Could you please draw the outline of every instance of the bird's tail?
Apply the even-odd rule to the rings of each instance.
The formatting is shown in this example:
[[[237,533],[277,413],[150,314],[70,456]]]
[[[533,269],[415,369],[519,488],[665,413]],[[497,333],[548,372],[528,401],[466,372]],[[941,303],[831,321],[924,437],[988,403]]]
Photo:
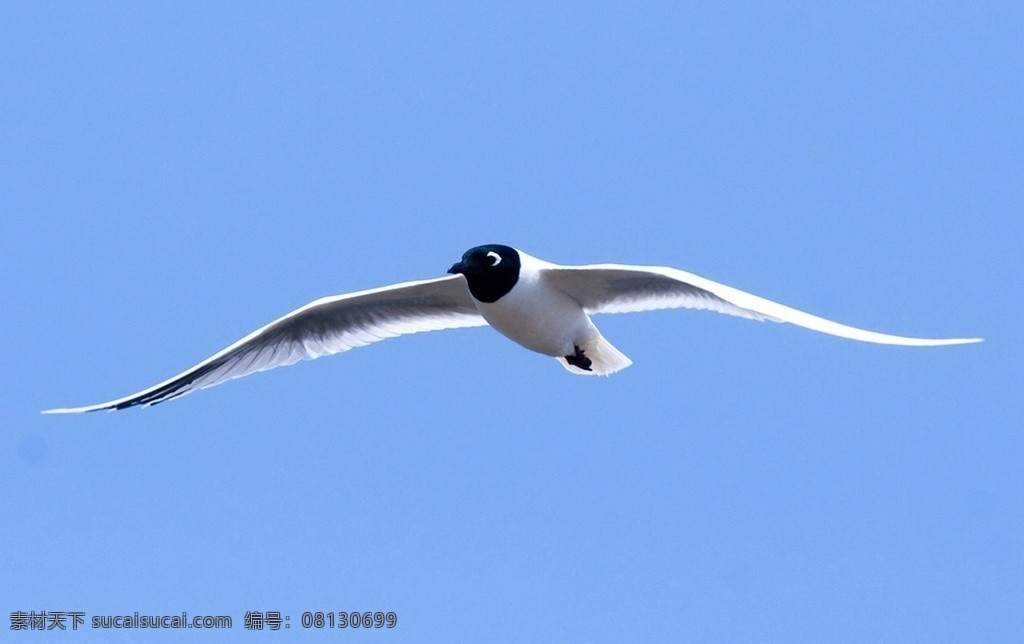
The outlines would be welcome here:
[[[585,357],[591,361],[589,370],[582,369],[578,366],[569,363],[565,357],[556,358],[569,372],[580,375],[610,375],[631,365],[632,361],[612,345],[601,335],[597,334],[581,347]]]

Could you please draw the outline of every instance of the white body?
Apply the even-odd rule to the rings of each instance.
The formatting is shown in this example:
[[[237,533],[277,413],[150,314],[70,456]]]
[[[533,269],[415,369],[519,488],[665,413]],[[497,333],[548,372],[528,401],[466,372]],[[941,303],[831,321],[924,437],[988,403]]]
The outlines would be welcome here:
[[[520,252],[522,265],[518,281],[512,291],[494,303],[475,302],[480,313],[489,325],[510,339],[531,350],[545,355],[557,357],[573,354],[576,346],[582,346],[599,333],[582,306],[563,292],[556,290],[546,283],[542,270],[546,263]]]
[[[535,352],[554,357],[570,372],[586,375],[608,375],[631,365],[632,361],[612,346],[601,334],[580,303],[551,284],[546,271],[559,267],[518,250],[521,266],[518,281],[510,292],[492,304],[473,300],[479,312],[489,325],[513,341]],[[591,369],[585,370],[569,363],[565,357],[576,353],[578,347],[591,361]]]

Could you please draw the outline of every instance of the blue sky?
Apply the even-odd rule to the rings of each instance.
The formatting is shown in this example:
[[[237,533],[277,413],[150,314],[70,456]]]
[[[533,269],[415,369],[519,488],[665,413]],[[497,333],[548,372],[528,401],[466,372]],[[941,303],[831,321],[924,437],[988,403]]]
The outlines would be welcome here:
[[[0,253],[7,334],[0,401],[0,610],[30,610],[234,616],[234,631],[170,635],[219,641],[240,633],[245,610],[282,611],[292,622],[274,641],[311,641],[327,636],[300,628],[303,611],[395,610],[398,628],[366,637],[394,642],[651,641],[1012,641],[1024,630],[1024,515],[1021,292],[1024,12],[1017,3],[877,3],[869,6],[759,3],[558,5],[205,3],[5,3],[0,8]],[[439,275],[468,247],[503,242],[558,263],[616,262],[675,266],[846,323],[908,336],[985,336],[981,346],[915,349],[859,344],[791,327],[684,310],[598,318],[600,329],[636,364],[609,379],[577,378],[486,328],[405,337],[237,381],[152,408],[68,417],[41,416],[39,409],[111,400],[163,380],[280,315],[318,297]],[[133,641],[166,634],[84,631],[60,639]]]

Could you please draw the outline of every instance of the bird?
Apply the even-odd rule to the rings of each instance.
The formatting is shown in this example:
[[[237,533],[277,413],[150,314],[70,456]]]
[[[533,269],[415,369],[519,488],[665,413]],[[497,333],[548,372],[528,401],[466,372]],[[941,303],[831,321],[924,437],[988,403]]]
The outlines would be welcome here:
[[[408,282],[315,300],[267,324],[191,368],[163,382],[123,398],[86,406],[44,410],[48,414],[78,413],[154,405],[249,374],[341,352],[395,336],[435,330],[488,325],[526,349],[557,359],[571,374],[608,376],[631,365],[632,361],[603,337],[590,315],[681,308],[702,309],[759,321],[786,322],[827,334],[870,343],[910,346],[939,346],[981,342],[981,338],[930,339],[883,334],[831,321],[675,268],[616,264],[563,265],[547,262],[504,244],[487,244],[468,249],[443,277]]]

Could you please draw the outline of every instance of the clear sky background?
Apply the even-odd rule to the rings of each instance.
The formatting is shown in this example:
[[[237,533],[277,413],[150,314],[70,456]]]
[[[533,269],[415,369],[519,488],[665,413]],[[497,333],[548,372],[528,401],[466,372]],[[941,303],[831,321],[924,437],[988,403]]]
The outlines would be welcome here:
[[[0,4],[0,253],[6,338],[0,369],[0,611],[37,610],[116,614],[229,614],[238,637],[245,610],[282,611],[293,627],[266,640],[326,641],[298,624],[304,610],[394,610],[398,628],[357,637],[379,642],[749,642],[1017,642],[1024,631],[1024,417],[1021,284],[1024,187],[1024,11],[1019,3],[890,3],[822,8],[822,3],[592,4],[401,4],[7,3]],[[152,408],[66,417],[41,416],[42,408],[96,403],[137,391],[181,371],[270,320],[318,297],[440,275],[467,247],[503,242],[558,263],[616,262],[675,266],[846,323],[908,336],[985,336],[982,345],[912,350],[851,342],[792,327],[687,310],[599,317],[601,330],[636,364],[609,379],[579,378],[485,328],[411,336],[239,380]],[[228,634],[160,633],[161,640],[223,641]],[[80,632],[59,641],[107,641],[112,633]],[[115,633],[114,642],[154,634]]]

